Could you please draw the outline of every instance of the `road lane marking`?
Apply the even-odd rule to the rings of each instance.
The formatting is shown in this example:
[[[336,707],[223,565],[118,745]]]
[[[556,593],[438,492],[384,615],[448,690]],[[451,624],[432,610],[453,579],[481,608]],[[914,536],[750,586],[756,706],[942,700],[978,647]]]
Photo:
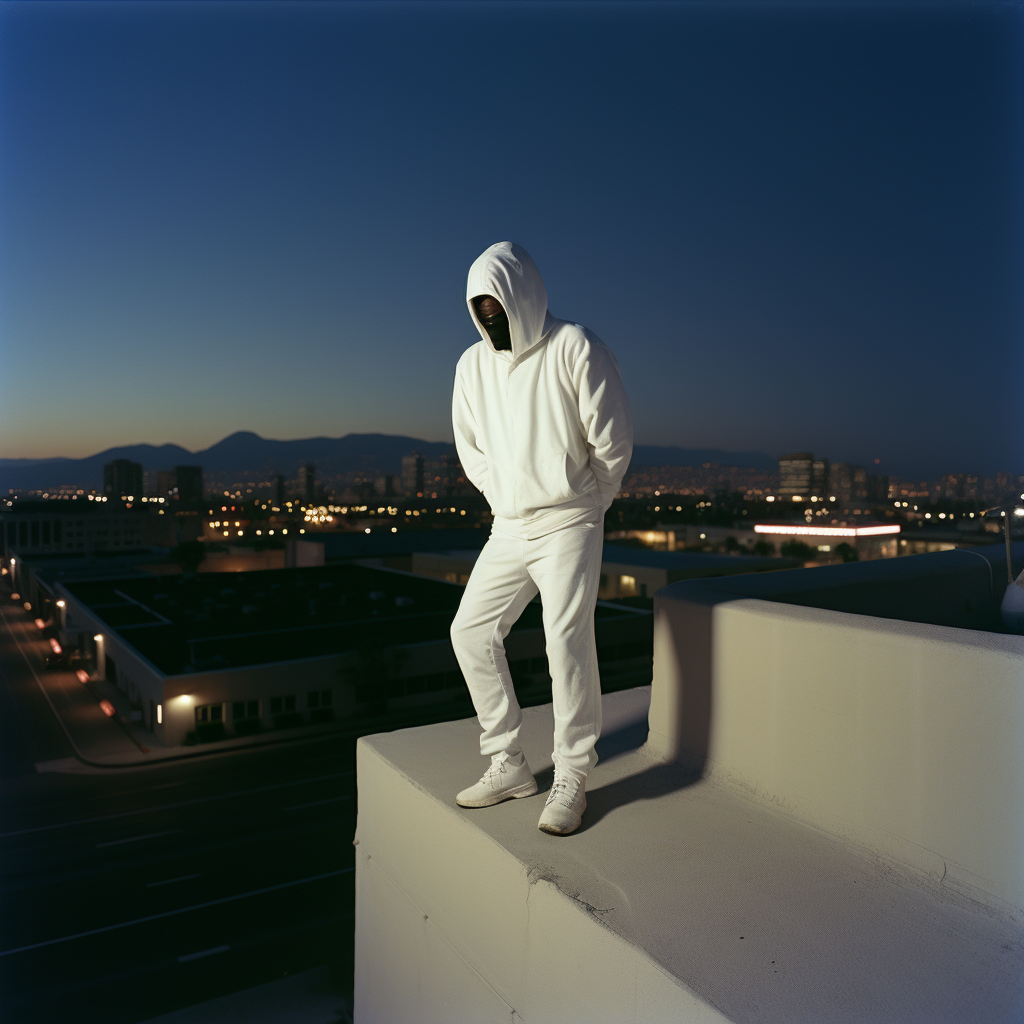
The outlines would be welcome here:
[[[181,831],[180,829],[173,829],[139,836],[94,844],[96,848],[100,848],[134,842],[166,835],[177,833]]]
[[[230,946],[226,945],[221,946],[198,952],[177,957],[178,962],[182,963],[220,953],[225,952],[230,950]]]
[[[320,800],[284,808],[285,811],[290,811],[312,807],[320,806],[332,803],[349,800],[351,797],[346,795]]]
[[[221,898],[182,908],[163,912],[54,939],[47,940],[0,952],[0,958],[17,953],[53,945],[173,916],[292,887],[354,872],[354,866],[300,879],[278,884],[249,892]]]
[[[157,812],[253,794],[351,776],[353,772],[333,773],[312,778],[274,784],[262,787],[182,801],[129,811],[120,812],[84,819],[56,823],[8,832],[0,833],[0,839],[4,839],[36,832],[124,818],[141,814]]]
[[[148,883],[147,883],[146,887],[155,887],[201,877],[201,873],[195,873],[164,880]]]

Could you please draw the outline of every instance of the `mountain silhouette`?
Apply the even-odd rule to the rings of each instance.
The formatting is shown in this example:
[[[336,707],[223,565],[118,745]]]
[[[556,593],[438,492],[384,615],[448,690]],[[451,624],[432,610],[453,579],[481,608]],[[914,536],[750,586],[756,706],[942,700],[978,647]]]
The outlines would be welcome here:
[[[280,473],[293,480],[302,464],[314,463],[319,479],[359,471],[369,474],[400,473],[401,458],[415,450],[428,462],[455,452],[454,445],[444,442],[433,442],[406,436],[378,434],[349,434],[341,438],[320,437],[285,441],[266,439],[251,431],[237,431],[208,448],[193,453],[180,446],[140,444],[111,448],[86,458],[0,459],[0,490],[44,490],[67,486],[95,489],[102,487],[103,465],[118,458],[139,462],[148,473],[172,469],[177,465],[201,465],[205,473],[245,474],[266,480]],[[690,449],[673,446],[636,445],[630,468],[649,466],[698,466],[707,462],[772,471],[777,469],[777,459],[761,452],[732,452],[716,449]]]

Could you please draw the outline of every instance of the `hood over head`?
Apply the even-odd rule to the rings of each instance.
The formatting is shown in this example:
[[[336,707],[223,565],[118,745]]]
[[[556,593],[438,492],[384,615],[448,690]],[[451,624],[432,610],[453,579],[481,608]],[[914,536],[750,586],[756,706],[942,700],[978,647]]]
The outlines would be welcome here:
[[[505,310],[509,321],[513,360],[518,358],[541,340],[548,311],[547,293],[542,279],[531,257],[522,247],[513,242],[504,241],[491,246],[476,259],[469,270],[466,297],[471,317],[483,340],[493,349],[488,335],[481,324],[473,307],[472,299],[482,295],[490,295],[497,299]]]

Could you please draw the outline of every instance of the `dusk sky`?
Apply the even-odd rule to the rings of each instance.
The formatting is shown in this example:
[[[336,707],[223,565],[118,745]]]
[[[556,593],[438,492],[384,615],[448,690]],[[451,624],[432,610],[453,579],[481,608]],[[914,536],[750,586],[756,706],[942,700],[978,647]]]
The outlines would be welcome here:
[[[513,239],[530,251],[546,281],[553,314],[591,327],[616,353],[633,407],[637,443],[781,452],[805,450],[894,472],[1024,470],[1023,213],[1024,16],[1020,4],[754,3],[3,3],[0,13],[0,457],[86,456],[118,444],[174,442],[196,451],[239,429],[281,439],[371,431],[450,441],[450,390],[458,355],[477,339],[463,300],[467,267],[489,243]]]

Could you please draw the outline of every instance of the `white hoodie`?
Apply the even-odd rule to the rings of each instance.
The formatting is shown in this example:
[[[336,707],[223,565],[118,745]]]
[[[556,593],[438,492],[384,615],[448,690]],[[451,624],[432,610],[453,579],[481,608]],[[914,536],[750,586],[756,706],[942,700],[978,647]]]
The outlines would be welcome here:
[[[617,493],[632,454],[632,419],[617,360],[595,334],[580,325],[554,318],[547,310],[547,293],[536,266],[525,250],[515,243],[502,242],[488,248],[470,267],[467,284],[467,305],[482,339],[462,354],[456,369],[453,400],[453,424],[456,447],[467,477],[487,498],[495,517],[494,530],[532,540],[565,526],[588,522],[598,524]],[[489,294],[499,301],[508,315],[512,351],[497,351],[476,316],[472,298]]]

